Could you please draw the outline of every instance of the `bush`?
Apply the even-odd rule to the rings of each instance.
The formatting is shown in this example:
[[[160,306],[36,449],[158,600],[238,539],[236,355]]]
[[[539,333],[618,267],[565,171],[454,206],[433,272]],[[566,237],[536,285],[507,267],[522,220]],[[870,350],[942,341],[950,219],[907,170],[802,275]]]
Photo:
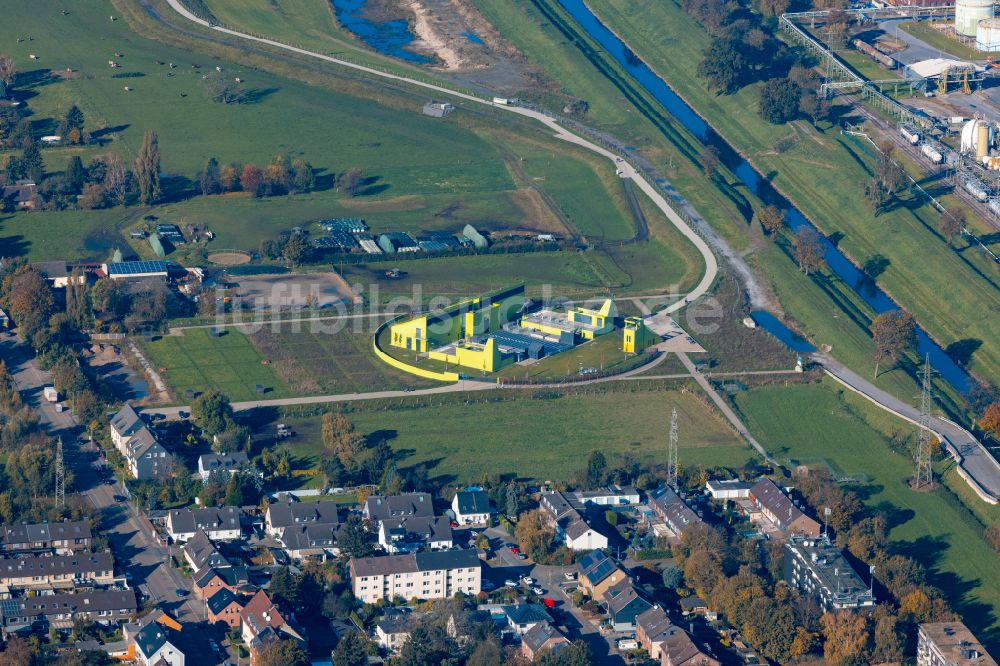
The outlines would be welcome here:
[[[798,112],[801,95],[801,89],[798,84],[786,78],[775,78],[766,82],[761,89],[759,112],[763,119],[772,124],[781,124],[795,118]]]

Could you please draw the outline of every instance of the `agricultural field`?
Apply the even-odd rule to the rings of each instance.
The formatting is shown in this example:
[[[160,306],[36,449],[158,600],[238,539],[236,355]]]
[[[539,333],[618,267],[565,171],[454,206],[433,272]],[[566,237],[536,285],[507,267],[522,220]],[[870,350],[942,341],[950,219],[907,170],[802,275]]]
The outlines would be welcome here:
[[[954,482],[959,496],[968,495],[963,483],[950,469],[953,465],[949,459],[935,463],[936,475],[944,474],[948,484],[931,493],[914,493],[906,485],[913,472],[912,458],[907,451],[890,447],[888,438],[912,435],[914,428],[842,389],[827,378],[820,383],[792,388],[773,386],[755,389],[736,395],[736,404],[752,433],[781,462],[792,465],[797,463],[826,467],[838,475],[854,476],[858,490],[865,503],[885,513],[891,530],[890,535],[894,548],[915,558],[929,570],[931,582],[943,589],[954,607],[983,642],[994,649],[1000,646],[1000,561],[982,538],[983,525],[947,486]],[[976,508],[996,521],[1000,516],[1000,509],[975,501]]]
[[[633,391],[592,391],[587,393],[519,390],[498,403],[480,393],[402,399],[370,409],[363,403],[353,403],[347,416],[360,432],[379,438],[387,438],[394,451],[404,456],[401,467],[428,462],[431,476],[445,482],[468,483],[479,481],[485,473],[512,474],[537,481],[570,479],[581,468],[590,450],[601,449],[612,460],[623,452],[645,461],[665,461],[667,445],[667,420],[671,407],[678,408],[681,464],[742,465],[754,456],[725,423],[698,395],[676,388],[637,388]],[[316,467],[322,452],[319,417],[282,414],[279,420],[293,426],[299,435],[280,447],[287,447],[298,468]]]
[[[774,173],[773,184],[792,199],[827,234],[838,233],[838,246],[860,265],[873,256],[884,257],[889,263],[877,280],[945,346],[962,340],[981,345],[972,357],[969,368],[987,378],[1000,378],[1000,347],[981,312],[1000,310],[996,268],[974,251],[958,252],[949,249],[936,232],[937,214],[927,206],[911,200],[875,219],[867,208],[858,185],[871,168],[871,158],[857,145],[840,135],[837,126],[817,128],[803,121],[777,127],[764,122],[757,113],[758,83],[730,96],[719,96],[709,91],[696,73],[698,59],[689,55],[703,52],[709,36],[674,3],[661,3],[640,9],[626,0],[601,0],[592,6],[613,30],[629,35],[629,42],[638,53],[764,173]],[[781,141],[792,145],[782,153],[773,149]]]
[[[209,328],[191,329],[158,338],[143,345],[152,362],[169,385],[177,401],[183,402],[186,388],[200,393],[211,388],[223,392],[234,402],[308,395],[350,393],[429,386],[433,383],[397,371],[378,360],[370,349],[371,332],[337,328],[331,321],[316,323],[284,324],[274,329],[271,325],[249,334],[235,327],[224,328],[221,337],[211,337]],[[256,393],[256,384],[262,384],[268,391],[262,395]]]

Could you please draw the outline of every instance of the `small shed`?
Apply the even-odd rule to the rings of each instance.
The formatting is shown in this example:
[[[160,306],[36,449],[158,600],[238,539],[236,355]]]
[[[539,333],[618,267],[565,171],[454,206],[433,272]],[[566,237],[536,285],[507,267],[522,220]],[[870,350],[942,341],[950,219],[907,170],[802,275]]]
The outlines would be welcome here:
[[[432,102],[434,101],[426,103],[423,107],[423,114],[429,116],[439,118],[445,117],[455,110],[455,106],[453,104],[445,102]]]
[[[483,249],[488,247],[488,242],[484,236],[478,232],[476,228],[470,224],[466,224],[463,230],[462,235],[467,239],[478,249]]]

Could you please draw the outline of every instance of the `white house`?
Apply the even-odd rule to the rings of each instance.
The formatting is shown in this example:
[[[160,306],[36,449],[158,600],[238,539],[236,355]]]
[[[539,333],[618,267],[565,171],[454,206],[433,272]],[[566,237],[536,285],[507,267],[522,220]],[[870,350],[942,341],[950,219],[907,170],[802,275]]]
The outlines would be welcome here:
[[[713,479],[706,482],[706,489],[713,499],[720,501],[725,500],[732,500],[747,499],[754,484],[749,482],[744,482],[737,479]]]
[[[249,467],[249,460],[246,452],[234,452],[236,453],[216,454],[204,454],[198,457],[198,472],[203,482],[207,482],[211,473],[215,471],[223,471],[227,472],[231,475],[241,470]]]
[[[602,549],[608,547],[608,540],[606,536],[590,526],[583,513],[579,510],[560,492],[543,493],[540,503],[541,508],[547,512],[550,521],[556,528],[557,536],[561,538],[569,550],[587,550]]]
[[[470,549],[358,558],[353,558],[350,563],[350,572],[354,597],[366,604],[397,598],[442,599],[451,597],[460,592],[470,595],[477,595],[481,590],[481,563],[475,550]]]
[[[242,536],[241,523],[241,513],[238,507],[225,506],[193,509],[189,508],[169,511],[167,517],[167,525],[168,533],[175,542],[185,542],[193,537],[198,530],[202,530],[208,538],[214,541],[229,541],[238,539]]]
[[[170,640],[172,631],[158,622],[154,621],[149,623],[134,636],[135,648],[135,661],[143,666],[185,666],[185,654]]]
[[[322,501],[315,501],[311,502],[290,502],[269,504],[265,516],[265,530],[269,536],[280,539],[287,528],[299,526],[306,524],[326,524],[335,525],[339,523],[338,509],[336,502]]]
[[[392,653],[398,653],[410,637],[410,629],[412,624],[407,614],[401,614],[393,617],[389,617],[381,620],[377,623],[375,633],[376,641],[379,646]]]
[[[460,526],[489,526],[491,514],[489,497],[484,491],[477,489],[458,491],[452,501],[451,507],[455,517],[455,522]]]
[[[404,517],[402,518],[386,518],[379,522],[379,543],[387,553],[396,554],[427,549],[442,550],[453,547],[453,537],[449,519],[445,517]]]

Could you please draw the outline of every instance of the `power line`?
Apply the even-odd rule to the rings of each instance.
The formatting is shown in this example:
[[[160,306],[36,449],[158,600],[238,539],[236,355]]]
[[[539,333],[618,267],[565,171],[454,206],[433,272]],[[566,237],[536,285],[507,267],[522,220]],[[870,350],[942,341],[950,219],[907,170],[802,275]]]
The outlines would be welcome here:
[[[667,482],[670,487],[676,490],[678,481],[678,470],[679,466],[678,459],[678,419],[676,406],[672,410],[670,425],[668,456]]]
[[[63,444],[60,436],[57,440],[57,444],[55,466],[55,507],[60,510],[64,508],[65,502],[65,475],[63,455]]]
[[[931,421],[931,368],[928,354],[925,358],[925,362],[922,371],[922,387],[917,451],[914,478],[914,487],[920,488],[933,483],[933,475],[931,462],[933,445],[930,427]]]

